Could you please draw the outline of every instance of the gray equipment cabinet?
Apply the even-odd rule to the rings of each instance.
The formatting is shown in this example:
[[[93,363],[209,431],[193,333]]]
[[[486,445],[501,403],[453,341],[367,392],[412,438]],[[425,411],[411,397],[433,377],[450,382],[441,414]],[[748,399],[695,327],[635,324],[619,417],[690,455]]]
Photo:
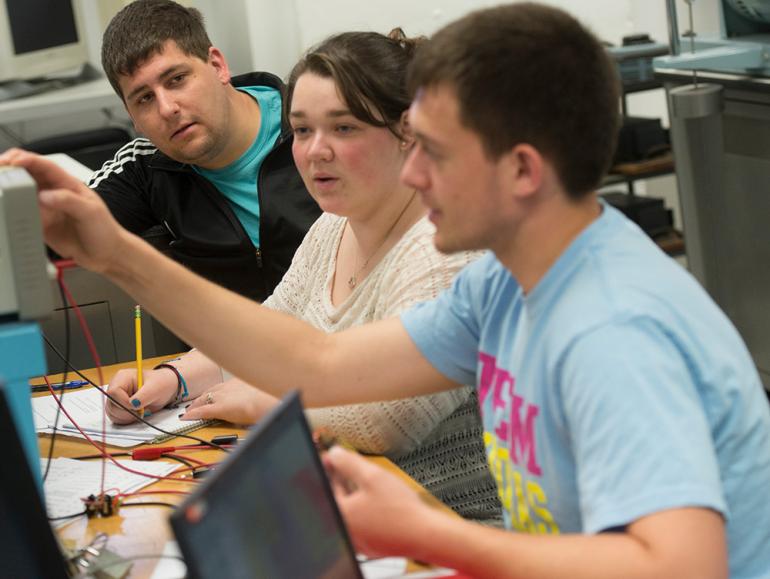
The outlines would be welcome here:
[[[770,388],[770,79],[722,73],[698,72],[699,85],[692,85],[692,75],[685,71],[658,69],[657,73],[667,89],[672,137],[689,268],[733,322],[745,340],[760,372],[765,388]]]

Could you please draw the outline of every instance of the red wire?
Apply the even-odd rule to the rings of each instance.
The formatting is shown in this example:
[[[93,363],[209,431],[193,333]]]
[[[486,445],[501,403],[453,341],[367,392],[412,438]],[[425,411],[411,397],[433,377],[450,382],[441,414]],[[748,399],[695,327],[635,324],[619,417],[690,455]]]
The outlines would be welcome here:
[[[197,443],[195,444],[182,445],[173,447],[173,451],[184,450],[215,450],[217,449],[212,449],[210,445],[206,444]],[[231,448],[235,445],[229,444],[224,444],[220,447],[227,448]]]
[[[86,440],[98,450],[102,459],[102,467],[100,489],[100,495],[103,496],[105,492],[104,488],[106,476],[106,460],[110,460],[115,465],[125,471],[152,479],[182,482],[190,482],[196,479],[183,479],[175,477],[155,475],[138,471],[121,464],[108,452],[87,435],[73,419],[63,405],[60,399],[56,395],[47,376],[43,376],[50,392],[57,404],[68,419]],[[63,279],[64,270],[76,267],[74,260],[60,260],[54,263],[57,269],[57,280],[67,301],[73,309],[80,325],[89,350],[93,358],[97,372],[100,385],[104,382],[100,358],[88,326],[77,304]],[[102,397],[102,445],[106,445],[106,419],[105,398]],[[211,466],[201,461],[187,457],[187,459],[201,466]],[[174,471],[178,473],[193,469],[190,467],[185,467]]]
[[[167,453],[182,451],[212,450],[209,445],[201,444],[192,444],[190,445],[174,446],[166,447],[161,456]],[[96,454],[92,455],[82,455],[77,458],[86,459],[101,458],[103,454]],[[117,454],[125,456],[131,456],[133,452],[130,451]],[[230,444],[220,445],[224,448],[231,448],[234,446]],[[134,460],[147,460],[140,458],[131,458]],[[112,456],[116,456],[114,452]],[[188,457],[184,458],[188,460]]]
[[[71,269],[77,267],[77,265],[75,261],[71,259],[62,259],[52,262],[59,272],[65,269]]]
[[[97,371],[100,386],[104,384],[100,358],[88,326],[77,303],[76,303],[63,278],[64,269],[74,267],[74,262],[70,260],[65,262],[57,262],[57,280],[67,301],[73,309],[77,317],[89,350],[93,358]],[[102,443],[106,445],[106,411],[104,398],[102,401]],[[106,464],[103,460],[102,467],[100,489],[100,493],[104,495],[104,487],[106,476]]]

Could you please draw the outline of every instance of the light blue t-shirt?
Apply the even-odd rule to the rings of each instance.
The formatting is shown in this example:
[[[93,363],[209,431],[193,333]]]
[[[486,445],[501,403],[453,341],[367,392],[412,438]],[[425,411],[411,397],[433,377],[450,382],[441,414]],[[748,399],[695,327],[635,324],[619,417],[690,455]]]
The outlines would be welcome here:
[[[259,102],[261,116],[260,129],[256,138],[248,150],[237,160],[223,168],[211,170],[198,167],[194,167],[197,172],[211,181],[228,200],[255,247],[260,247],[259,229],[260,217],[260,210],[258,188],[258,177],[261,164],[274,145],[281,132],[281,96],[278,90],[264,86],[238,87],[238,89],[249,94]]]
[[[526,297],[507,269],[491,254],[468,266],[439,298],[402,314],[402,322],[422,353],[440,371],[460,384],[477,383],[490,466],[496,479],[509,528],[530,533],[592,533],[619,528],[647,514],[666,509],[691,506],[712,508],[726,515],[731,578],[754,578],[770,576],[770,411],[755,366],[737,331],[697,282],[615,209],[604,205],[602,215],[578,236],[532,291]]]

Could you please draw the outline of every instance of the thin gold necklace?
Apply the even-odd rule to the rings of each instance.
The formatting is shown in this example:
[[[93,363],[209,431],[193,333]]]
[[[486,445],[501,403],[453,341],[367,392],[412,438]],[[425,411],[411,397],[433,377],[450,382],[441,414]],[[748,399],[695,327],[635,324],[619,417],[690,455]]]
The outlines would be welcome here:
[[[347,284],[351,290],[355,288],[358,282],[358,275],[365,270],[371,260],[379,251],[383,246],[405,213],[407,209],[411,204],[416,195],[416,191],[414,191],[411,196],[385,234],[381,241],[365,260],[360,268],[357,266],[358,260],[358,253],[356,253],[356,258],[354,272],[348,279]],[[348,223],[347,218],[346,220],[346,226]]]

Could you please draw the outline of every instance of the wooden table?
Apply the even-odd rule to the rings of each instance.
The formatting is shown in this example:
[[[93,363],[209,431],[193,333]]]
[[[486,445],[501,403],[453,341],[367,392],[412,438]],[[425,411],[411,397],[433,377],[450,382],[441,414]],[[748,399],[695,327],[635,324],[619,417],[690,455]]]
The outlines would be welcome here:
[[[81,517],[59,530],[59,535],[66,546],[79,548],[89,544],[100,532],[109,535],[107,547],[112,551],[126,558],[156,555],[162,553],[167,541],[173,537],[168,522],[169,508],[161,506],[123,508],[118,515],[105,518],[91,518]],[[94,454],[98,451],[86,440],[56,435],[53,457],[75,457]],[[441,508],[449,510],[385,457],[367,457],[372,461],[399,475],[419,492],[426,501],[434,503]],[[190,433],[207,441],[216,435],[237,433],[241,437],[245,436],[247,429],[228,424],[202,428]],[[148,558],[135,560],[128,577],[133,578],[150,577],[158,561]],[[159,481],[141,490],[159,490],[172,489],[189,491],[195,483]],[[223,458],[222,452],[217,450],[201,450],[184,454],[208,463],[217,462]],[[107,366],[102,369],[103,380],[107,382],[120,369],[133,367],[132,362]],[[163,502],[180,503],[184,495],[160,495],[140,499],[132,498],[131,502],[142,500],[159,500]],[[40,455],[45,458],[48,454],[51,441],[51,435],[39,435]],[[169,446],[193,444],[189,439],[178,437],[162,443],[162,446]],[[144,368],[151,368],[169,356],[145,360]],[[98,383],[98,375],[95,369],[82,372],[91,380]],[[107,451],[121,452],[127,449],[107,445]],[[53,382],[61,380],[62,375],[53,375],[48,378]],[[32,384],[44,383],[41,378],[31,380]],[[75,379],[76,375],[69,373],[67,379]],[[152,445],[143,445],[129,449],[141,448]],[[418,568],[410,565],[410,570]]]

